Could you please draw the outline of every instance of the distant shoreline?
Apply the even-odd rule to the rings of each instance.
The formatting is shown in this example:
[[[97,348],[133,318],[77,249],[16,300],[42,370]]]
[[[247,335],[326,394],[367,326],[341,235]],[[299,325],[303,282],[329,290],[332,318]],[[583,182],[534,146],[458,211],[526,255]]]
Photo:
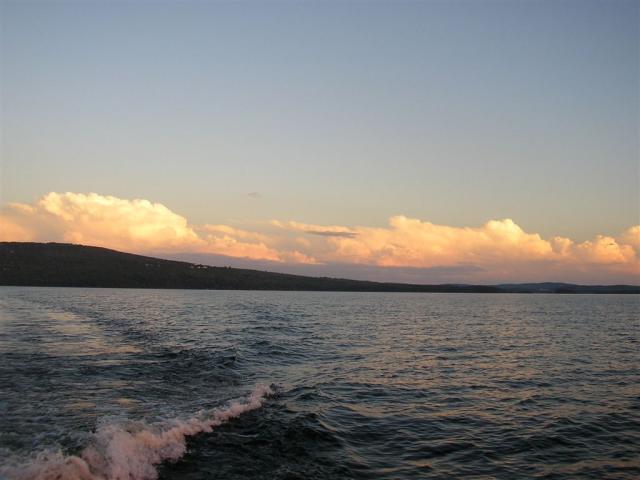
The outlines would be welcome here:
[[[132,289],[215,290],[351,292],[444,293],[486,293],[569,294],[640,294],[640,285],[581,285],[551,282],[491,285],[439,284],[434,285],[376,282],[324,277],[313,277],[227,267],[216,267],[131,254],[99,247],[57,243],[0,242],[0,286],[36,287],[123,288]]]
[[[535,295],[539,296],[548,295],[640,295],[640,286],[637,291],[585,292],[584,291],[566,292],[532,291],[527,292],[507,291],[485,292],[463,291],[450,291],[446,290],[438,291],[371,290],[313,290],[291,289],[258,289],[226,288],[193,288],[171,287],[130,287],[108,286],[48,285],[17,285],[0,283],[0,288],[26,288],[49,289],[84,289],[107,290],[140,290],[147,291],[151,290],[168,291],[223,292],[272,292],[321,293],[367,293],[374,294],[378,293],[427,294],[435,293],[440,294],[471,294],[494,295]],[[625,285],[625,287],[637,288],[632,285]],[[609,286],[596,286],[606,288]],[[582,287],[580,284],[575,286]]]

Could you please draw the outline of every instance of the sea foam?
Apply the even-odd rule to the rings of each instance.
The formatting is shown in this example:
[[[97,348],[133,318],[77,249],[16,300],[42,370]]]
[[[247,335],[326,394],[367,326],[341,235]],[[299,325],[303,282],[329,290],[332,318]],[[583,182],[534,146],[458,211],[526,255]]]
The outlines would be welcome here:
[[[24,466],[1,469],[0,473],[13,480],[154,480],[159,476],[155,466],[165,461],[174,461],[183,456],[186,451],[186,438],[199,433],[210,432],[216,427],[244,413],[261,407],[267,397],[273,394],[273,390],[267,385],[258,385],[248,397],[241,401],[233,402],[226,408],[201,413],[185,421],[174,420],[171,426],[162,427],[142,424],[135,426],[120,424],[109,424],[98,427],[89,445],[78,455],[66,456],[60,453],[43,453]]]

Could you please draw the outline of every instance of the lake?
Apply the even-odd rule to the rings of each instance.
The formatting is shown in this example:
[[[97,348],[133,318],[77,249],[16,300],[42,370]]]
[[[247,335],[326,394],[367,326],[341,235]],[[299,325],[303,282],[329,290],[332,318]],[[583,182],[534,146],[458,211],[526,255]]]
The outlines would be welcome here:
[[[1,287],[0,302],[0,477],[11,479],[306,479],[555,478],[631,479],[640,477],[640,296],[631,295],[436,294],[213,291]]]

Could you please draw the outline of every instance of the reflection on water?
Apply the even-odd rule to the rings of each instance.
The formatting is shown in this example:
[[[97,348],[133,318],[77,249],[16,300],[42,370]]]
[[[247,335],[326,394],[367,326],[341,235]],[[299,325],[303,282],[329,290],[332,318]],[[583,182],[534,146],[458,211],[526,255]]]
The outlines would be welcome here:
[[[260,410],[251,409],[209,433],[187,436],[186,452],[158,457],[178,460],[158,465],[161,479],[251,478],[456,478],[469,475],[492,478],[637,478],[640,474],[640,356],[640,299],[635,296],[605,296],[255,292],[2,288],[0,298],[0,453],[6,468],[25,463],[44,450],[57,462],[85,452],[89,446],[105,441],[105,426],[127,437],[139,431],[161,433],[202,412],[226,411],[232,399],[246,399],[256,384],[274,384],[275,393]],[[130,478],[150,478],[157,472],[154,461],[147,470],[126,469]],[[116,479],[116,470],[100,467],[103,476]],[[162,449],[144,452],[150,458]]]

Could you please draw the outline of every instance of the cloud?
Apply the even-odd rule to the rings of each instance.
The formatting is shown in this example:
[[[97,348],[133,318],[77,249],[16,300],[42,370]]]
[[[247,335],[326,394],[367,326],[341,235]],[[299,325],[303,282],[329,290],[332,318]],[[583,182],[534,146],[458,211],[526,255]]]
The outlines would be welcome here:
[[[12,231],[19,230],[28,233],[29,240],[51,240],[82,244],[108,246],[112,248],[125,249],[134,246],[136,250],[152,250],[159,247],[172,248],[187,246],[192,249],[201,246],[202,241],[188,224],[185,218],[173,212],[163,205],[139,199],[125,200],[110,196],[104,196],[93,193],[87,194],[67,193],[61,194],[53,192],[44,196],[33,205],[11,204],[2,211],[2,240],[13,240]]]
[[[511,279],[515,276],[521,279],[561,279],[564,274],[587,281],[591,272],[602,277],[605,273],[619,278],[640,280],[640,226],[631,227],[618,238],[607,236],[597,236],[594,240],[578,243],[560,236],[545,241],[539,234],[526,232],[511,219],[492,220],[479,227],[454,227],[436,224],[402,216],[393,216],[387,228],[357,227],[328,227],[290,222],[273,222],[277,226],[294,231],[348,233],[348,236],[331,235],[326,240],[328,247],[322,253],[316,252],[315,256],[319,261],[398,268],[440,269],[462,265],[474,265],[479,273],[473,278],[488,279]]]
[[[265,234],[236,228],[226,225],[215,225],[207,224],[196,228],[198,232],[207,245],[206,252],[219,254],[234,257],[275,262],[285,262],[309,264],[317,263],[314,258],[295,250],[278,249],[274,246],[268,246],[275,244],[277,240]]]
[[[352,232],[336,232],[324,230],[320,230],[316,231],[311,230],[309,231],[305,231],[305,233],[307,233],[320,236],[331,237],[336,237],[351,238],[357,235],[356,233]]]
[[[301,223],[293,221],[281,222],[282,221],[272,220],[272,225],[285,229],[321,236],[330,237],[341,237],[350,238],[355,236],[358,234],[348,227],[338,226],[319,226]]]
[[[191,226],[184,217],[171,211],[164,205],[141,199],[130,200],[96,194],[62,193],[51,192],[32,205],[20,204],[10,204],[0,212],[0,241],[56,241],[99,246],[134,252],[148,253],[152,252],[189,251],[279,262],[290,261],[313,263],[315,259],[296,251],[279,251],[267,245],[267,236],[223,225],[206,225],[198,227]]]
[[[392,217],[387,227],[324,225],[274,220],[266,227],[243,229],[223,224],[192,225],[185,218],[161,204],[142,199],[131,200],[97,194],[61,193],[51,192],[32,204],[9,204],[0,211],[0,240],[27,241],[58,241],[101,246],[139,253],[188,253],[230,257],[285,265],[315,266],[306,273],[321,272],[325,274],[354,272],[378,279],[386,272],[411,276],[416,281],[428,282],[437,277],[456,282],[483,282],[548,280],[559,281],[639,283],[640,279],[640,225],[633,226],[618,236],[600,235],[591,240],[579,242],[563,237],[542,238],[539,234],[526,232],[511,219],[491,220],[478,227],[455,227],[436,224],[400,215]]]
[[[621,237],[621,241],[622,243],[633,247],[637,253],[640,252],[640,225],[638,225],[628,229]]]

